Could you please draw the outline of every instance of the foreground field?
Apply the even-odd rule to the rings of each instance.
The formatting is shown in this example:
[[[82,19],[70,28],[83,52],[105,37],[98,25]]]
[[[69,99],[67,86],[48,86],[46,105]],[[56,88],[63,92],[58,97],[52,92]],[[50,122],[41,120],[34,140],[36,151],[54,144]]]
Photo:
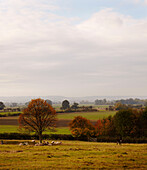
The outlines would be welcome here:
[[[62,141],[63,145],[47,146],[31,146],[33,145],[25,146],[18,146],[18,144],[11,144],[9,143],[13,141],[3,141],[8,144],[0,145],[0,169],[101,169],[99,168],[108,169],[147,169],[147,144],[124,144],[120,146],[113,143],[100,143],[73,141]],[[14,141],[18,143],[21,141]]]

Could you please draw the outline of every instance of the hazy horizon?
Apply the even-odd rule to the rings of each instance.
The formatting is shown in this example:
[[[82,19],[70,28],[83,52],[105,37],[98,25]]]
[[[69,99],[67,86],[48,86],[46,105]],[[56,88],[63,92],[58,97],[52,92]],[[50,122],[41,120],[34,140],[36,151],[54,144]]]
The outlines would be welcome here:
[[[73,97],[82,96],[147,96],[147,8],[147,0],[102,0],[68,0],[52,0],[48,1],[42,0],[6,0],[0,2],[0,59],[1,63],[0,72],[0,96],[44,96],[48,95],[53,96],[71,96]]]
[[[100,100],[105,99],[108,101],[111,101],[123,99],[128,99],[130,98],[137,99],[135,98],[139,99],[143,99],[141,100],[147,99],[147,96],[91,96],[75,97],[59,96],[0,96],[0,101],[1,101],[5,103],[14,103],[12,102],[21,103],[25,103],[33,99],[40,98],[44,99],[45,100],[49,99],[50,100],[53,102],[62,102],[64,100],[69,100],[71,102],[79,102],[84,101],[93,102],[98,99]]]

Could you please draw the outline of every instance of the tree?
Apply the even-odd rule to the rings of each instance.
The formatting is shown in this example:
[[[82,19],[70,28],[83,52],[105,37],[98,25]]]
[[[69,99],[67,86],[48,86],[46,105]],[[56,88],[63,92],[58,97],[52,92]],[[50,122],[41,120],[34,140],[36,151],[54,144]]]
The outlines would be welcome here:
[[[46,101],[46,102],[52,106],[52,101],[48,99],[44,101]]]
[[[85,118],[81,116],[78,116],[76,117],[71,121],[69,125],[71,132],[73,135],[74,136],[80,138],[82,138],[92,136],[95,134],[95,129],[93,125],[92,125],[90,121]]]
[[[95,105],[103,105],[107,104],[107,100],[106,99],[100,100],[96,99],[98,100],[95,100]]]
[[[114,121],[117,133],[122,137],[130,136],[135,124],[135,116],[132,109],[127,109],[125,110],[121,110],[116,113],[114,117]]]
[[[70,104],[68,100],[64,100],[62,103],[62,109],[64,109],[65,110],[70,108]]]
[[[123,110],[128,108],[126,105],[119,102],[120,103],[115,103],[115,109],[118,110]]]
[[[32,100],[31,101],[26,109],[24,109],[22,114],[19,117],[19,127],[32,132],[36,132],[36,133],[39,137],[40,143],[42,143],[42,134],[45,130],[50,129],[53,127],[54,127],[56,119],[56,113],[54,109],[53,109],[51,105],[50,105],[45,101],[44,100],[39,98],[40,99],[36,99]]]
[[[147,106],[143,112],[141,119],[142,119],[142,124],[143,136],[147,137]]]
[[[3,102],[0,102],[0,110],[3,110],[5,106]]]
[[[78,109],[78,106],[79,104],[74,102],[74,103],[71,107],[71,109],[76,109],[74,110]]]

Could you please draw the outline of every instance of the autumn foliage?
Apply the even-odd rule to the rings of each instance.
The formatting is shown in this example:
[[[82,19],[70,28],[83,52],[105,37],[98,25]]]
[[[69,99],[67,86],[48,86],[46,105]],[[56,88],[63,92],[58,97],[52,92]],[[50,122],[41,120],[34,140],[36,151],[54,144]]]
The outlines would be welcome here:
[[[52,128],[50,127],[54,127],[56,119],[56,113],[54,109],[53,109],[51,105],[50,105],[45,101],[41,99],[35,99],[31,101],[26,109],[25,108],[23,112],[19,117],[19,127],[20,129],[23,128],[26,130],[33,132],[35,132],[39,137],[40,143],[42,143],[42,133],[46,130]]]
[[[76,117],[71,121],[69,125],[71,132],[74,137],[80,138],[89,137],[94,135],[95,129],[93,125],[92,125],[90,121],[85,118],[82,117],[82,116],[78,116]]]
[[[70,124],[70,128],[72,135],[79,138],[90,137],[109,137],[124,138],[129,137],[134,138],[138,138],[147,137],[147,108],[143,110],[141,109],[126,109],[118,111],[113,117],[110,116],[101,120],[98,120],[94,126],[91,124],[89,120],[80,116],[75,117],[71,123]]]
[[[124,109],[126,110],[121,110],[116,113],[114,117],[109,117],[102,120],[98,120],[95,126],[97,136],[109,136],[118,137],[116,136],[123,137],[147,137],[147,109],[143,110],[133,109]]]

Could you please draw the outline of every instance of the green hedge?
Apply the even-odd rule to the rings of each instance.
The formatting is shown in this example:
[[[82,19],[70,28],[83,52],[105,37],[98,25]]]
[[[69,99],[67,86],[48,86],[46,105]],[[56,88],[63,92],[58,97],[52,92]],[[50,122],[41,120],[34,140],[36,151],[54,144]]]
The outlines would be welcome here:
[[[136,138],[126,137],[122,139],[122,143],[147,143],[147,138],[144,137],[140,138]],[[118,142],[116,141],[120,138],[114,137],[98,137],[97,140],[97,142]]]
[[[37,139],[38,141],[38,137],[37,135],[33,135],[21,133],[1,133],[0,135],[0,139],[9,139],[24,140],[28,140]],[[80,138],[82,139],[78,138],[78,139],[73,137],[72,135],[54,134],[49,134],[51,135],[44,134],[43,137],[43,139],[56,140],[74,140],[89,141],[87,140],[92,141],[92,139],[89,140],[88,138]],[[147,138],[143,137],[145,138],[137,138],[125,137],[124,139],[123,137],[122,143],[147,143]],[[98,137],[96,141],[94,137],[94,141],[101,142],[117,142],[118,138],[116,137]]]
[[[38,139],[38,136],[37,135],[33,135],[21,133],[1,133],[0,135],[0,139],[10,139],[25,140]],[[43,137],[43,139],[47,139],[62,140],[74,140],[74,138],[72,135],[68,135],[64,134],[66,135],[60,134],[49,134],[51,135],[44,134]]]

